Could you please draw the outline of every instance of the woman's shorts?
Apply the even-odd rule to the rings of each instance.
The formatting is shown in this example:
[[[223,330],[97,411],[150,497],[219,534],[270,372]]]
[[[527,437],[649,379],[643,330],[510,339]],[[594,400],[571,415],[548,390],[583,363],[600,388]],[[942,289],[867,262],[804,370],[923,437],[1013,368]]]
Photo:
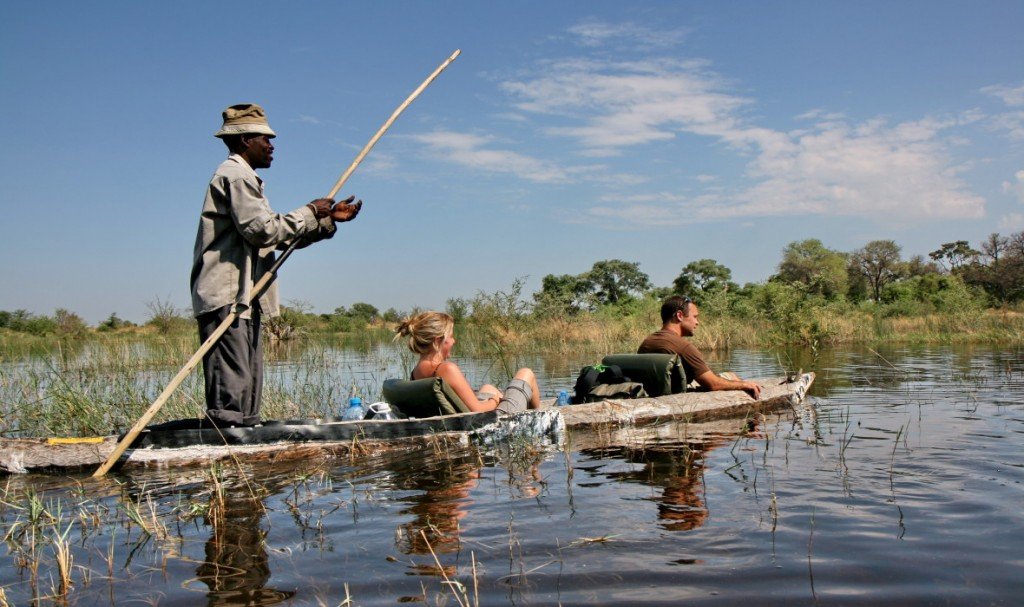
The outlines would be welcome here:
[[[506,388],[503,396],[496,409],[502,413],[509,414],[526,411],[532,395],[532,390],[530,385],[526,381],[519,379],[512,379]]]

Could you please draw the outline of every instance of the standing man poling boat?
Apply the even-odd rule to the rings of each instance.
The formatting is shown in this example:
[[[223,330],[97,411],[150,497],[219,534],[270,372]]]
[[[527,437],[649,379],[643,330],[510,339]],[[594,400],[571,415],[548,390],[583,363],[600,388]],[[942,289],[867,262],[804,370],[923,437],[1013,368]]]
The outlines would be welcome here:
[[[336,230],[335,223],[353,220],[361,209],[362,201],[352,202],[352,196],[336,204],[331,198],[317,199],[286,214],[274,213],[264,195],[262,180],[254,170],[271,167],[274,147],[270,140],[277,135],[270,127],[261,106],[254,104],[239,104],[223,110],[223,126],[215,135],[225,143],[231,154],[217,169],[207,189],[195,244],[191,283],[193,311],[198,323],[200,340],[204,341],[235,310],[239,315],[213,348],[203,356],[207,416],[216,424],[259,425],[263,371],[263,358],[260,324],[262,314],[279,315],[279,298],[276,284],[272,282],[257,301],[252,301],[253,286],[273,265],[275,248],[284,248],[295,239],[301,239],[301,246],[332,237]]]

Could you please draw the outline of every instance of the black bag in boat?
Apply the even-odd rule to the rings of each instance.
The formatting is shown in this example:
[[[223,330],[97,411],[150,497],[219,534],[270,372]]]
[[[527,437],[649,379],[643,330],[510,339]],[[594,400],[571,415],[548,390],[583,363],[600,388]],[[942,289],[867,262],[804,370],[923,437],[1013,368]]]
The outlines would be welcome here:
[[[631,381],[629,377],[624,376],[621,367],[614,365],[591,365],[583,368],[578,377],[574,389],[573,404],[578,404],[603,400],[610,398],[639,398],[647,396],[641,383]]]

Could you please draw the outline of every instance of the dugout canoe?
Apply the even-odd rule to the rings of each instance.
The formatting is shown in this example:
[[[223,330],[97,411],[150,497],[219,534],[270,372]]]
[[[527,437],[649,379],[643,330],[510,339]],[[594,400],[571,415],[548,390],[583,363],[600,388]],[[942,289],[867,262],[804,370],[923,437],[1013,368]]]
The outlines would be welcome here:
[[[555,408],[553,399],[543,402],[542,408],[501,421],[494,412],[461,414],[418,419],[343,421],[337,418],[269,421],[254,428],[214,428],[201,426],[198,420],[183,420],[148,426],[119,460],[119,466],[179,466],[201,464],[233,458],[245,462],[347,456],[351,457],[397,450],[471,443],[493,444],[511,434],[526,434],[538,439],[561,441],[566,431],[655,425],[672,420],[697,423],[721,420],[749,418],[801,404],[815,377],[813,372],[757,380],[763,387],[759,401],[742,392],[689,392],[652,398],[603,401]],[[40,438],[0,439],[0,473],[67,471],[94,467],[104,462],[117,446],[118,436],[90,438]]]

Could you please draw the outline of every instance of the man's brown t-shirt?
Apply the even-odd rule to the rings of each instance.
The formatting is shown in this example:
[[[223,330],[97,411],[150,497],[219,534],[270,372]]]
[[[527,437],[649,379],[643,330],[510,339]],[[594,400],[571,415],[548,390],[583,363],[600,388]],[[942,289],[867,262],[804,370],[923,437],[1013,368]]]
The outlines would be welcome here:
[[[666,353],[679,355],[688,381],[692,381],[710,370],[698,349],[680,336],[666,329],[662,329],[650,335],[642,342],[637,351],[641,354],[648,353]]]

